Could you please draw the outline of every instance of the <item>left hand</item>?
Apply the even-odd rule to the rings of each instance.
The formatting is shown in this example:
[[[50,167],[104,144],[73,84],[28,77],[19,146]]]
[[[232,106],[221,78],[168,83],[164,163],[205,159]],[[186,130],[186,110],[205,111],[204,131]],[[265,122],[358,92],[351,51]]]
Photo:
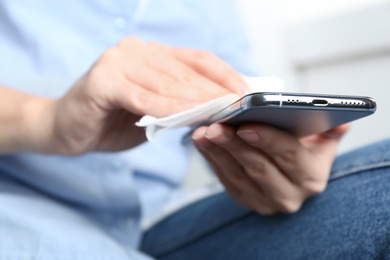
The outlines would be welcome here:
[[[83,76],[60,98],[52,100],[37,97],[25,98],[32,101],[28,106],[26,115],[28,127],[19,127],[27,137],[21,148],[13,148],[11,152],[24,151],[73,156],[95,151],[113,152],[134,148],[145,141],[145,130],[134,125],[143,115],[147,114],[157,117],[162,117],[186,110],[210,100],[231,93],[242,95],[248,87],[239,74],[225,62],[213,54],[202,50],[166,46],[155,43],[146,43],[135,37],[125,37],[115,46],[108,48]],[[0,130],[0,146],[2,140]],[[0,113],[0,124],[2,117]]]
[[[345,124],[323,133],[302,138],[298,138],[288,133],[266,125],[245,125],[235,129],[229,126],[220,124],[214,124],[208,127],[200,127],[193,134],[194,144],[208,161],[225,187],[227,192],[239,203],[264,215],[274,214],[278,212],[292,213],[297,211],[305,200],[309,197],[322,192],[326,187],[330,172],[331,166],[335,157],[340,139],[349,128],[349,124]]]

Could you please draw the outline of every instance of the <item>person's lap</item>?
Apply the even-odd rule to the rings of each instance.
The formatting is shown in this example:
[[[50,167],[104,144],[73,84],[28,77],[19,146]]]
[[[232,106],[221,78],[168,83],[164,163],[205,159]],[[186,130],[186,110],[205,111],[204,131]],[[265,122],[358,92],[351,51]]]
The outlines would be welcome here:
[[[341,156],[336,160],[332,172],[331,180],[325,192],[308,200],[299,212],[291,215],[286,214],[264,217],[238,206],[225,193],[214,196],[190,206],[161,222],[145,234],[141,248],[145,252],[159,259],[173,260],[178,259],[341,259],[382,259],[390,256],[390,194],[389,190],[390,180],[390,140],[382,142]]]
[[[307,201],[301,210],[297,214],[262,217],[237,205],[225,194],[214,196],[187,207],[159,224],[145,234],[141,249],[147,253],[161,259],[223,259],[328,258],[382,258],[390,256],[390,229],[387,224],[390,218],[388,185],[390,181],[389,167],[390,163],[390,140],[341,157],[336,161],[333,171],[332,180],[324,193]],[[32,256],[38,259],[65,259],[70,256],[74,259],[121,259],[144,258],[134,250],[126,251],[91,220],[54,201],[33,193],[29,194],[16,183],[13,188],[12,181],[0,175],[0,205],[0,258],[15,259]]]

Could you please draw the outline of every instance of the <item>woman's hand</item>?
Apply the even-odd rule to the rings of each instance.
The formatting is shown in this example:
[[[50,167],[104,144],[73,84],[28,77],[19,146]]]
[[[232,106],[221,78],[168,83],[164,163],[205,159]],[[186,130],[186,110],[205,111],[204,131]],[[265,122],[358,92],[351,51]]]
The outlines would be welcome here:
[[[330,172],[331,166],[335,157],[340,139],[348,129],[349,124],[342,125],[324,133],[299,139],[286,132],[264,125],[244,125],[237,129],[221,124],[215,124],[208,127],[200,127],[193,134],[193,140],[197,148],[201,152],[211,165],[228,192],[237,202],[262,214],[268,215],[280,212],[292,213],[297,211],[308,197],[322,192],[326,187]]]
[[[35,151],[68,155],[76,155],[91,151],[115,151],[127,149],[137,146],[145,140],[144,130],[133,125],[142,115],[149,114],[156,117],[162,117],[191,108],[196,105],[228,93],[246,94],[247,87],[240,75],[224,62],[212,54],[207,52],[193,49],[168,47],[153,43],[145,43],[134,37],[130,37],[122,40],[118,45],[107,50],[85,75],[81,77],[65,95],[60,100],[45,101],[45,106],[38,106],[42,113],[34,118],[38,127],[35,131]]]

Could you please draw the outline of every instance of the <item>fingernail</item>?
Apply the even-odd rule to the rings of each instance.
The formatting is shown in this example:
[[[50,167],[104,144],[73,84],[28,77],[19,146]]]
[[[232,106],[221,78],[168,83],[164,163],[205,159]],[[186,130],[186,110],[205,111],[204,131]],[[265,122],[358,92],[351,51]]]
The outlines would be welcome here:
[[[206,135],[204,136],[208,139],[212,139],[217,138],[217,137],[222,135],[223,133],[220,131],[207,131]]]
[[[210,127],[207,131],[205,136],[206,138],[214,143],[219,144],[223,144],[227,142],[229,138],[219,129],[217,129],[214,127]]]
[[[192,135],[192,139],[196,141],[197,140],[201,139],[201,138],[205,136],[201,134],[203,133],[198,132],[194,132]]]
[[[207,128],[202,128],[204,127],[200,128],[199,128],[195,130],[192,134],[192,138],[193,140],[197,140],[201,139],[205,137],[206,131]]]
[[[255,131],[251,130],[241,130],[236,133],[242,138],[242,139],[248,143],[257,143],[261,140],[260,139],[258,135]]]
[[[197,129],[197,131],[196,129],[192,135],[192,139],[194,143],[195,146],[199,149],[203,150],[209,147],[211,142],[203,138],[205,138],[205,129]]]

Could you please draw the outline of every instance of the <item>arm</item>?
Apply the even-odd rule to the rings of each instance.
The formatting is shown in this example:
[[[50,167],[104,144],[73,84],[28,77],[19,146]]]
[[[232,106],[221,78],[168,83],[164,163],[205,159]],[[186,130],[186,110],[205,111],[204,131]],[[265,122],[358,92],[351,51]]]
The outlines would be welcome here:
[[[43,152],[43,147],[39,147],[42,142],[43,137],[46,135],[45,128],[41,123],[41,118],[40,117],[44,112],[47,106],[49,106],[52,100],[46,98],[34,96],[26,93],[2,86],[0,86],[0,138],[0,154],[8,153],[38,151]]]
[[[2,87],[0,121],[1,125],[0,136],[0,153],[31,152],[70,155],[75,155],[93,151],[118,151],[132,148],[145,141],[144,130],[133,125],[142,115],[149,114],[157,117],[166,116],[192,107],[200,103],[230,92],[241,94],[245,89],[245,84],[237,72],[217,57],[207,52],[183,48],[173,48],[152,43],[148,44],[133,37],[124,38],[118,45],[107,50],[91,68],[88,72],[79,79],[64,96],[58,99],[48,99],[34,96]]]

